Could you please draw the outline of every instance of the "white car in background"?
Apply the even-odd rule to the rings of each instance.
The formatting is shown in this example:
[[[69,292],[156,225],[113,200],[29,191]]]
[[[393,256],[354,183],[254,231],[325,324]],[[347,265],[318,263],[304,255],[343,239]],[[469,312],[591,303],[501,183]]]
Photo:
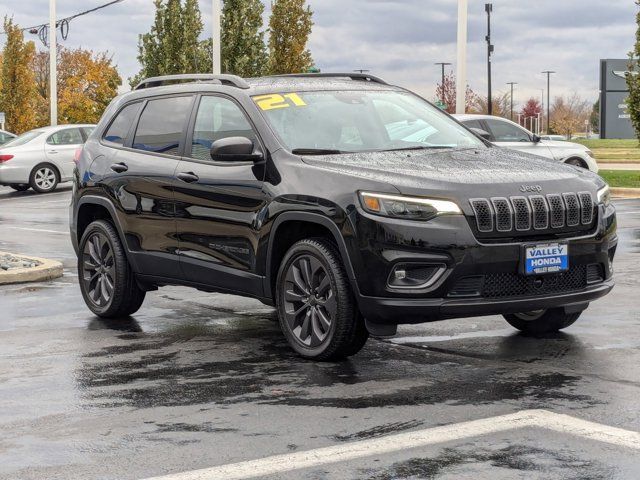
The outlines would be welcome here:
[[[77,149],[82,146],[96,125],[85,124],[83,125],[64,125],[44,127],[29,131],[0,146],[0,185],[7,185],[18,191],[23,191],[30,188],[39,193],[53,192],[59,183],[70,181],[75,167],[74,158]]]
[[[466,114],[453,116],[466,126],[473,129],[488,140],[498,146],[544,157],[588,169],[596,173],[598,172],[598,166],[591,152],[583,145],[566,141],[542,140],[537,136],[516,123],[504,118],[486,115]]]
[[[8,142],[16,138],[16,135],[10,132],[4,130],[0,130],[0,145],[6,144]]]

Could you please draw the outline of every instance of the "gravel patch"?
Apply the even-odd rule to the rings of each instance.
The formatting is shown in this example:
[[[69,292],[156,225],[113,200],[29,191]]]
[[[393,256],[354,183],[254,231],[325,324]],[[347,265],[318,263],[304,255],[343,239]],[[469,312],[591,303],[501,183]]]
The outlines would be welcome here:
[[[7,271],[11,270],[29,268],[33,268],[41,265],[41,262],[34,259],[26,258],[17,256],[10,254],[0,254],[0,271]]]

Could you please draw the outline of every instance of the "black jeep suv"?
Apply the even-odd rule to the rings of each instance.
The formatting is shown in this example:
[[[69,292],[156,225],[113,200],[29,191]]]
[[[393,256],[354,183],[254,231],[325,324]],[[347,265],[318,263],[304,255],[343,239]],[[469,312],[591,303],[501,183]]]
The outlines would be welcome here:
[[[229,75],[195,75],[152,78],[114,100],[79,154],[71,210],[71,237],[77,252],[80,287],[88,307],[100,317],[123,317],[138,311],[146,292],[165,285],[188,285],[207,292],[227,292],[256,298],[276,307],[281,328],[291,346],[303,356],[324,361],[358,353],[370,335],[394,335],[398,324],[424,322],[456,317],[501,314],[516,328],[529,333],[553,332],[571,325],[590,302],[608,293],[613,287],[611,266],[617,244],[615,211],[605,181],[586,170],[495,147],[417,95],[366,74],[314,74],[245,79]]]

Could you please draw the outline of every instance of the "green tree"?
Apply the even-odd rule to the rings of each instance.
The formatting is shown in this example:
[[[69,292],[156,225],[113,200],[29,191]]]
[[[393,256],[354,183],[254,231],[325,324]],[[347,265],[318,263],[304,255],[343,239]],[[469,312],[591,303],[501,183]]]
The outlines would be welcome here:
[[[140,72],[128,80],[132,88],[142,79],[154,76],[187,73],[201,73],[210,72],[212,67],[211,52],[211,40],[199,40],[203,27],[201,16],[197,0],[185,0],[183,5],[182,0],[154,0],[156,12],[153,25],[148,33],[140,35],[138,45],[138,60],[141,66]]]
[[[264,32],[260,31],[263,26],[262,16],[264,11],[264,6],[260,0],[225,0],[222,15],[222,32],[221,45],[222,71],[246,77],[253,77],[265,74],[268,59],[264,39]]]
[[[269,70],[271,74],[303,73],[307,71],[314,65],[311,54],[307,47],[308,40],[313,26],[312,18],[313,14],[309,6],[305,6],[305,0],[273,0],[272,5],[272,11],[269,23],[270,30],[269,41]]]
[[[36,92],[36,84],[34,74],[31,67],[35,54],[35,46],[33,42],[24,42],[24,37],[20,27],[14,24],[11,19],[5,17],[4,28],[7,38],[2,55],[2,67],[1,80],[2,90],[0,94],[0,109],[6,113],[6,128],[18,134],[33,129],[36,125],[36,110],[35,106]]]
[[[634,50],[629,53],[629,59],[628,72],[625,76],[629,91],[629,95],[626,101],[632,124],[636,132],[636,134],[640,139],[640,73],[638,69],[638,63],[635,59],[640,58],[640,10],[636,15],[636,22],[638,26],[636,33],[636,38]],[[636,5],[640,7],[640,0],[636,0]]]
[[[600,100],[599,98],[594,104],[590,116],[589,120],[591,128],[594,133],[599,133]]]

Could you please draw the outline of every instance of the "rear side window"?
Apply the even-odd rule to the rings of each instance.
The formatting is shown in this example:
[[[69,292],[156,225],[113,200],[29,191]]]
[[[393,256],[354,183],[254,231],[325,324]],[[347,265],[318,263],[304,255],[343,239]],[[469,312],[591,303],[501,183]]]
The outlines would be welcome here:
[[[124,145],[126,140],[126,136],[136,116],[141,103],[137,103],[131,104],[123,108],[117,115],[107,130],[103,137],[103,140],[116,145]]]
[[[180,144],[187,119],[190,113],[192,100],[192,96],[182,96],[157,99],[149,101],[145,107],[140,117],[134,139],[133,148],[146,151],[171,155],[178,155]]]
[[[47,138],[47,143],[51,145],[76,145],[84,143],[82,135],[78,128],[73,128],[69,129],[64,129],[54,133]]]

